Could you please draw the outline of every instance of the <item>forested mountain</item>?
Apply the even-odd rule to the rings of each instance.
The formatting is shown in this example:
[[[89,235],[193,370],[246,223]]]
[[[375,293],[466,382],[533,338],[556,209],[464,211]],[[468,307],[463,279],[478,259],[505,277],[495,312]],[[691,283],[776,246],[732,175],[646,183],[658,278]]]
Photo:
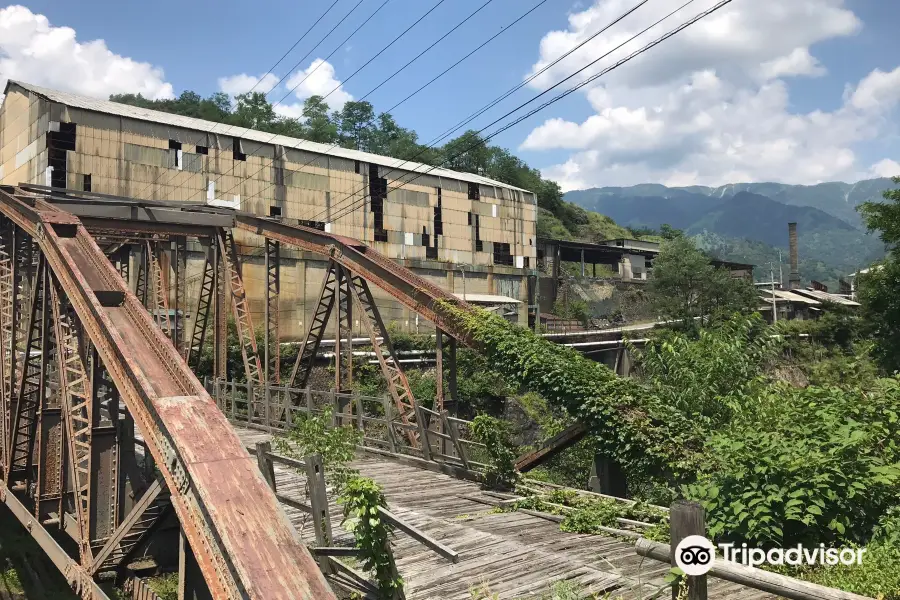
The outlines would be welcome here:
[[[869,264],[883,254],[883,244],[856,225],[818,208],[801,204],[811,198],[811,189],[843,189],[844,184],[806,187],[775,184],[745,184],[715,188],[674,188],[653,184],[646,184],[625,188],[601,188],[568,192],[565,199],[586,208],[609,216],[621,225],[634,229],[646,228],[657,229],[664,223],[693,235],[708,234],[732,247],[744,247],[752,255],[759,255],[758,248],[752,251],[748,245],[756,242],[786,250],[788,246],[787,222],[798,222],[799,250],[802,259],[825,264],[824,270],[847,274]],[[853,194],[848,193],[854,186],[846,184],[846,195],[855,201],[870,199],[868,195],[889,185],[891,180],[873,180],[856,184]],[[770,193],[792,200],[787,203],[759,193],[737,190],[742,187]],[[721,257],[738,261],[735,255]],[[880,191],[874,195],[880,200]]]

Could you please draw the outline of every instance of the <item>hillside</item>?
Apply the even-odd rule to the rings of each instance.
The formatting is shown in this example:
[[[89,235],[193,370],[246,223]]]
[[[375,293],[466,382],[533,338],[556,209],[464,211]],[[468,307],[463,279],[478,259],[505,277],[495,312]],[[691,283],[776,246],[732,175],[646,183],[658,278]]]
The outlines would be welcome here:
[[[860,227],[818,208],[799,204],[802,200],[800,192],[811,193],[809,188],[776,184],[754,184],[716,188],[669,188],[653,183],[626,188],[599,188],[570,192],[565,195],[566,200],[608,216],[621,225],[631,228],[658,228],[665,223],[694,235],[708,233],[730,241],[730,246],[742,246],[747,239],[786,250],[788,246],[787,222],[798,222],[799,250],[802,259],[821,262],[829,268],[845,274],[869,264],[883,254],[883,245],[873,236],[868,235]],[[849,197],[855,201],[869,199],[866,195],[891,180],[874,180],[860,183]],[[748,187],[792,200],[786,203],[762,194],[738,189]]]
[[[714,188],[699,186],[675,189],[716,198],[732,196],[742,191],[766,196],[778,202],[789,205],[814,207],[843,220],[858,228],[862,228],[862,222],[855,206],[867,201],[880,201],[885,190],[896,187],[889,178],[878,178],[855,183],[831,182],[808,186],[771,183],[746,183],[730,184]],[[640,188],[645,186],[634,186]]]

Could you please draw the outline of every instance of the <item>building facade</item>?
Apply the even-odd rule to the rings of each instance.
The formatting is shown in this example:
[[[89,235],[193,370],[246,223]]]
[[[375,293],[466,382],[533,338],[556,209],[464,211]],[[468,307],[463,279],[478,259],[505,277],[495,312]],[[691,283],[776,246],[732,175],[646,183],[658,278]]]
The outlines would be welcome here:
[[[529,271],[536,266],[536,199],[533,193],[479,176],[258,131],[105,101],[9,81],[0,113],[0,182],[9,185],[28,183],[141,199],[179,201],[230,206],[265,216],[273,216],[362,241],[452,293],[463,293],[461,268],[465,270],[466,293],[503,296],[522,302],[518,322],[527,323]],[[283,336],[289,340],[302,337],[314,307],[327,264],[320,258],[285,249],[281,269],[281,307]],[[261,239],[241,231],[238,239],[244,259],[244,277],[254,316],[261,319],[264,280]],[[388,297],[373,289],[384,319],[406,330],[428,330],[430,326]],[[199,252],[189,261],[188,282],[198,285],[202,259]]]

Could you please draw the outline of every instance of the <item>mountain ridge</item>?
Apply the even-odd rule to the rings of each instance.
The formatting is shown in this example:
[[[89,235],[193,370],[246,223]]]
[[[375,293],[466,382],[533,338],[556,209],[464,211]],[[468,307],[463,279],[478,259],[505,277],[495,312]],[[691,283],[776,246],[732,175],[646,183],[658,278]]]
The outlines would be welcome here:
[[[640,184],[635,186],[594,188],[567,192],[564,199],[585,209],[606,215],[623,227],[657,229],[664,223],[691,235],[710,234],[735,241],[744,239],[783,249],[788,248],[787,222],[798,222],[800,255],[805,259],[823,262],[829,270],[846,273],[852,272],[883,256],[884,248],[879,240],[866,232],[855,207],[864,201],[881,201],[883,191],[895,187],[891,179],[879,178],[850,184],[838,182],[808,186],[795,186],[773,183],[731,184],[715,187],[698,186],[670,187],[659,184]]]

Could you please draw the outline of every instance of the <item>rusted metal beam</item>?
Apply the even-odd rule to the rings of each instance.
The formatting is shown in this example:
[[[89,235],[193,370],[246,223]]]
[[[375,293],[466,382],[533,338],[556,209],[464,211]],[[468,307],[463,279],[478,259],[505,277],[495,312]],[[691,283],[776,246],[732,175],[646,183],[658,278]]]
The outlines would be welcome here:
[[[280,242],[266,238],[265,243],[266,296],[265,309],[265,320],[266,324],[264,346],[264,366],[265,372],[264,381],[280,384],[279,304],[280,286],[280,263],[281,259]]]
[[[172,338],[176,348],[182,356],[186,356],[187,351],[184,330],[184,315],[187,305],[187,287],[186,282],[187,260],[187,240],[185,236],[176,236],[173,241],[172,264],[175,285],[174,296],[175,302],[174,311],[173,334]]]
[[[300,543],[276,499],[265,484],[232,428],[135,296],[124,289],[122,279],[76,218],[54,211],[34,210],[0,191],[0,211],[38,239],[42,258],[59,280],[83,328],[144,435],[144,441],[172,493],[173,506],[211,594],[214,598],[335,598],[305,547]],[[113,305],[100,300],[117,293],[122,301]]]
[[[526,472],[536,467],[557,455],[582,439],[587,433],[587,429],[582,423],[575,423],[543,443],[539,448],[535,450],[518,457],[515,463],[515,468],[521,472]]]
[[[136,503],[128,515],[97,552],[90,567],[91,574],[112,569],[122,563],[147,530],[157,521],[169,504],[165,481],[157,478]]]
[[[258,389],[262,387],[262,367],[259,356],[253,324],[242,276],[240,256],[231,230],[220,230],[218,237],[218,247],[225,264],[229,279],[232,310],[241,348],[247,381]]]
[[[206,243],[206,259],[201,277],[197,309],[194,314],[191,338],[186,345],[187,354],[186,361],[196,372],[199,368],[203,347],[205,342],[211,314],[215,310],[216,284],[216,245],[212,243]]]
[[[473,345],[470,335],[460,323],[440,307],[441,301],[468,311],[470,306],[463,301],[403,267],[357,240],[327,233],[311,228],[274,221],[237,211],[235,215],[235,227],[323,256],[329,257],[356,274],[375,284],[405,305],[441,328],[450,335],[468,345]]]
[[[359,310],[360,321],[370,338],[371,344],[383,373],[401,420],[405,424],[412,426],[417,404],[407,378],[396,358],[389,334],[382,320],[367,283],[361,276],[351,276],[350,289]],[[411,446],[417,449],[422,441],[423,450],[425,450],[424,443],[414,429],[410,428],[405,431]],[[382,342],[377,339],[381,336]]]
[[[99,585],[77,561],[71,558],[26,507],[26,506],[4,487],[0,486],[0,499],[11,511],[27,530],[57,569],[65,578],[73,590],[86,600],[109,600],[109,598]]]
[[[330,261],[324,277],[315,311],[303,342],[299,351],[287,387],[299,389],[307,387],[310,373],[313,366],[315,357],[322,339],[335,302],[337,291],[337,272],[338,266],[334,261]]]

